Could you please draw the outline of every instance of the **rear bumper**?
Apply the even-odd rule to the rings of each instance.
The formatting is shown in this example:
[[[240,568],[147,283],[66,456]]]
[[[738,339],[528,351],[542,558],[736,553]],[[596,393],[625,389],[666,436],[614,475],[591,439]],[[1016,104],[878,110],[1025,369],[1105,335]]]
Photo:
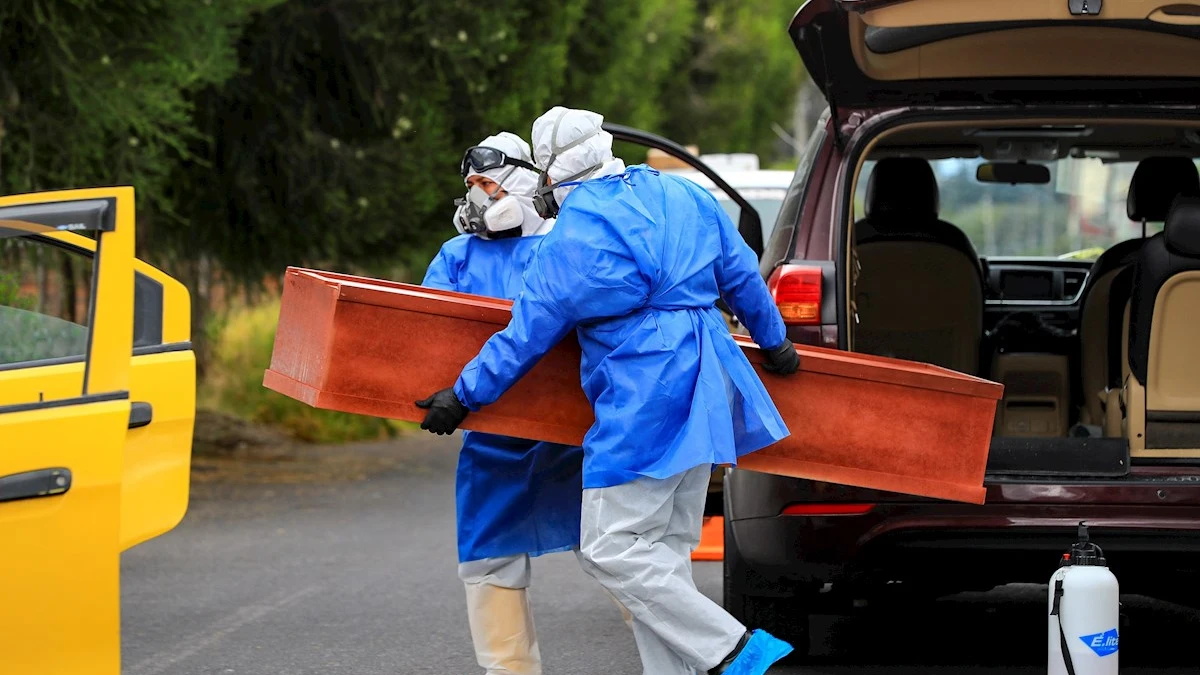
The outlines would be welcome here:
[[[1063,484],[1009,482],[988,486],[988,503],[979,506],[918,499],[736,470],[725,476],[730,541],[747,572],[730,579],[736,593],[775,595],[782,588],[810,588],[828,583],[848,585],[901,580],[944,587],[950,592],[991,588],[1001,583],[1044,582],[1057,566],[1058,557],[1075,541],[1078,521],[1087,520],[1095,542],[1101,545],[1123,585],[1158,582],[1165,574],[1200,574],[1200,474],[1193,480],[1146,474],[1134,480]],[[801,511],[821,511],[812,505],[845,502],[874,504],[867,512],[853,515],[782,515],[788,505],[804,505]]]

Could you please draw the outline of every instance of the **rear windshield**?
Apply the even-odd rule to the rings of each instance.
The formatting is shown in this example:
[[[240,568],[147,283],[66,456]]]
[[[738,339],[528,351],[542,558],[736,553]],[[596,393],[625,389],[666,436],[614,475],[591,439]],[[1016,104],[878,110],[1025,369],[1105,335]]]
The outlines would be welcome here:
[[[1092,261],[1113,244],[1142,236],[1142,223],[1128,220],[1126,206],[1127,190],[1137,162],[1107,162],[1092,158],[1069,158],[1050,163],[1051,182],[1038,185],[1015,185],[979,182],[975,171],[984,159],[945,159],[930,161],[939,182],[940,206],[939,218],[955,225],[965,232],[981,256],[1057,257]],[[875,162],[867,161],[857,184],[855,217],[862,217],[866,187]],[[1162,230],[1162,223],[1149,223],[1146,229],[1150,236]]]

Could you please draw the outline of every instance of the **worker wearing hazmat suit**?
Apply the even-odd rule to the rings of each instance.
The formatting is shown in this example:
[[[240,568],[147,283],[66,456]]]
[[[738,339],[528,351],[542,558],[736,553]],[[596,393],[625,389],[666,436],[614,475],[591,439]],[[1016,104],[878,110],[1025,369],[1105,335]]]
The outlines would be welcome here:
[[[691,577],[690,552],[698,545],[709,475],[715,464],[736,464],[737,458],[785,438],[789,433],[756,373],[732,338],[715,303],[722,296],[765,351],[768,371],[787,375],[799,369],[799,359],[758,270],[758,261],[711,193],[692,182],[642,166],[627,168],[610,154],[612,139],[596,113],[554,107],[533,124],[534,156],[546,175],[534,201],[543,216],[557,215],[557,223],[530,264],[509,325],[491,338],[461,373],[455,385],[421,402],[429,409],[422,427],[436,433],[451,433],[472,411],[494,402],[573,329],[582,347],[581,382],[596,418],[585,438],[580,557],[586,570],[630,611],[645,675],[760,675],[793,648],[760,629],[752,632],[696,589]]]
[[[579,534],[582,448],[465,431],[457,469],[456,488],[458,532],[459,575],[465,584],[469,623],[477,660],[489,675],[539,675],[543,672],[527,590],[530,584],[530,557],[557,551],[578,550]],[[426,271],[423,286],[512,300],[521,292],[523,274],[554,221],[538,216],[531,202],[538,180],[527,143],[511,132],[493,135],[466,152],[460,169],[468,191],[454,216],[455,225],[461,234],[445,243]]]

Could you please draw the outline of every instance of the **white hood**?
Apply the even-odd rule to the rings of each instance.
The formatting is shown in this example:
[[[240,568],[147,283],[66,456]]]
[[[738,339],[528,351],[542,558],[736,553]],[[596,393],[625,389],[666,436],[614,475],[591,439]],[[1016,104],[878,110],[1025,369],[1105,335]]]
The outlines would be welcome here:
[[[533,151],[536,164],[544,170],[555,183],[569,179],[582,181],[602,176],[622,173],[625,169],[624,162],[612,155],[613,136],[602,129],[603,115],[590,111],[556,106],[535,120],[532,129]],[[555,200],[561,205],[575,185],[554,189]],[[590,169],[588,173],[577,175]]]

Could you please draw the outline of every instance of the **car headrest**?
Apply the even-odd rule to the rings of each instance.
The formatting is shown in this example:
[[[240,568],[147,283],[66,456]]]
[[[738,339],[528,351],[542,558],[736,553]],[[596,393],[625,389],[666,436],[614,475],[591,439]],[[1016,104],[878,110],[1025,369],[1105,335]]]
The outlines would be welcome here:
[[[1200,257],[1200,198],[1190,198],[1182,197],[1177,199],[1166,219],[1163,235],[1167,247],[1178,254],[1190,257]]]
[[[931,166],[925,159],[913,157],[894,157],[880,160],[874,167],[868,182],[865,200],[866,217],[876,217],[898,215],[936,219],[939,206],[939,197],[937,181]]]
[[[1143,159],[1138,165],[1131,180],[1127,196],[1127,213],[1130,220],[1160,222],[1165,221],[1176,196],[1200,197],[1200,174],[1191,158],[1163,156]]]

